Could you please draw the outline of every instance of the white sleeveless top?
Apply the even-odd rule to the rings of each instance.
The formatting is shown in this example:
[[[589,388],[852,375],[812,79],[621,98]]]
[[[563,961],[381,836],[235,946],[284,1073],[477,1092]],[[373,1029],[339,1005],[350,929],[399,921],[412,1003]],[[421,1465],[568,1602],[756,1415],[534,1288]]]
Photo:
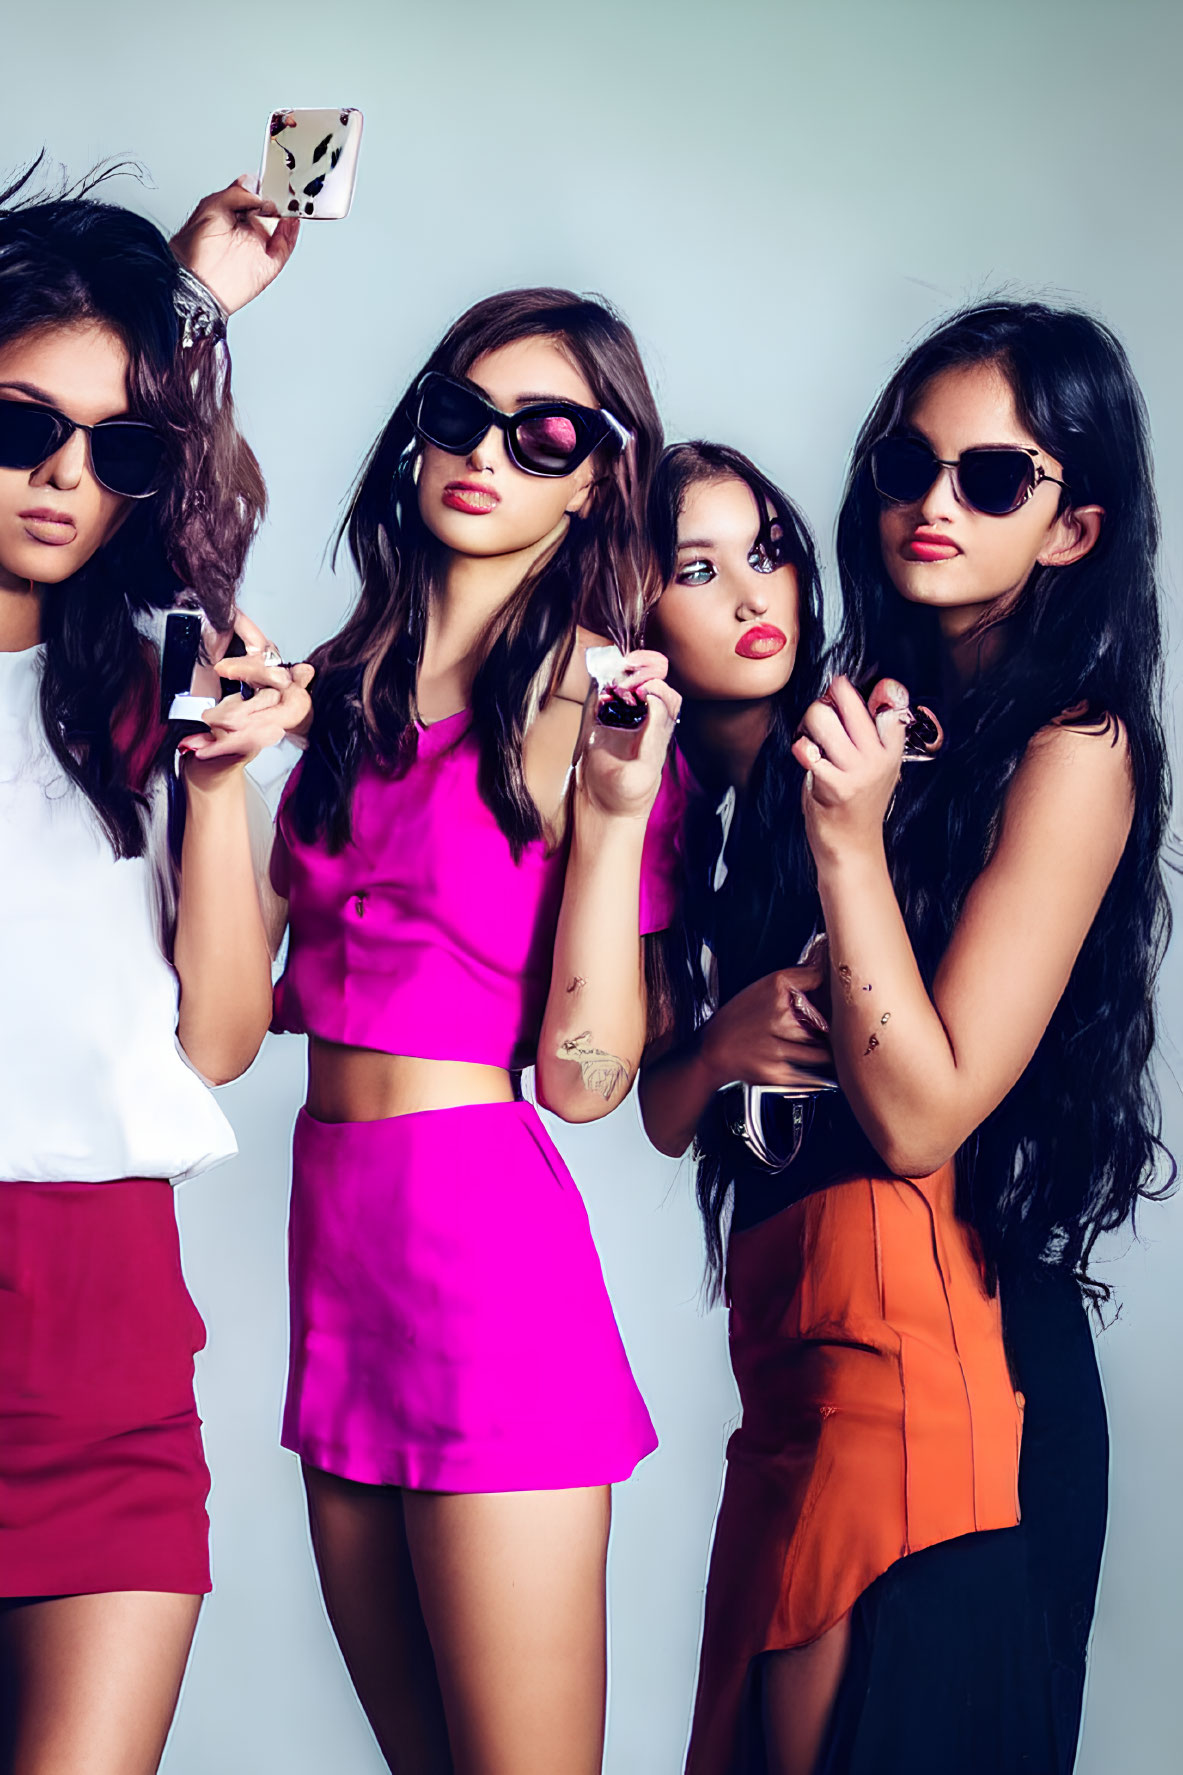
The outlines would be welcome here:
[[[86,1182],[145,1176],[184,1181],[236,1153],[235,1136],[210,1091],[185,1060],[176,1041],[179,981],[160,949],[157,887],[152,857],[117,860],[90,803],[63,772],[44,735],[38,705],[44,647],[0,656],[0,1180]]]

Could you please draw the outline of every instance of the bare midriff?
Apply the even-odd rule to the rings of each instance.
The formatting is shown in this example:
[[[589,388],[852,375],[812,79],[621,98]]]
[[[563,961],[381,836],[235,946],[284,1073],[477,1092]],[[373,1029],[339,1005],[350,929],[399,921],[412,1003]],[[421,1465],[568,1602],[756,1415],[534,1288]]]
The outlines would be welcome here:
[[[515,1101],[513,1075],[506,1069],[490,1065],[404,1056],[334,1043],[313,1036],[309,1042],[308,1113],[316,1120],[331,1123],[374,1121],[429,1110]]]

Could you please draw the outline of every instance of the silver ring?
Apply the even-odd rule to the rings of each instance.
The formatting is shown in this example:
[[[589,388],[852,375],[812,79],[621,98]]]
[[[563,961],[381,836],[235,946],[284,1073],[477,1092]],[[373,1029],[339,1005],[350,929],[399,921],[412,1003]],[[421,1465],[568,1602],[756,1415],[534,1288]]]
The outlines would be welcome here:
[[[273,646],[269,646],[263,651],[262,658],[262,663],[268,667],[274,667],[281,664],[281,657],[277,649]]]

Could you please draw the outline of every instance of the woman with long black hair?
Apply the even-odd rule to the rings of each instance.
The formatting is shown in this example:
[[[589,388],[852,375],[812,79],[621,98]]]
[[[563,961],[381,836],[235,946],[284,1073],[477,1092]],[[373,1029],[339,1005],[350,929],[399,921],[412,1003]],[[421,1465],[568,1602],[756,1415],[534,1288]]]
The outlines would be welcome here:
[[[796,1083],[801,1067],[829,1065],[823,1030],[801,1028],[802,987],[820,983],[820,968],[794,971],[819,926],[812,861],[799,814],[800,779],[791,751],[804,711],[820,690],[824,647],[821,580],[813,538],[797,506],[748,458],[730,447],[699,440],[672,445],[661,458],[650,499],[650,530],[664,589],[648,620],[645,637],[664,651],[684,702],[673,765],[687,793],[682,835],[682,900],[677,918],[661,944],[665,1006],[655,1002],[654,1021],[669,1026],[648,1048],[641,1088],[646,1127],[663,1150],[681,1153],[693,1141],[712,1292],[718,1294],[736,1163],[746,1151],[729,1130],[735,1106],[717,1095],[732,1080],[770,1086]],[[763,1180],[758,1164],[746,1166],[755,1187]]]
[[[727,1263],[732,1353],[745,1414],[732,1443],[712,1562],[690,1769],[791,1771],[1071,1770],[1106,1510],[1104,1413],[1080,1287],[1094,1240],[1155,1189],[1157,1108],[1146,1072],[1153,1037],[1152,988],[1167,926],[1159,857],[1168,799],[1161,732],[1155,512],[1143,403],[1119,344],[1089,316],[1003,301],[954,316],[907,357],[858,438],[838,532],[845,610],[837,659],[846,669],[804,713],[794,749],[828,950],[823,987],[789,969],[776,1010],[785,1059],[824,1008],[841,1095],[816,1098],[797,1158],[775,1174],[745,1151],[745,1118],[728,1114],[719,1134],[735,1196]],[[661,1070],[701,1066],[712,1045],[712,1018],[659,1061],[645,1095],[647,1125],[665,1151],[685,1145]],[[939,713],[946,737],[936,760],[899,769],[919,704]],[[681,647],[661,600],[657,614],[677,684]],[[778,841],[790,857],[800,839],[787,824]],[[735,1052],[734,1077],[760,1082]]]
[[[87,193],[32,200],[26,177],[0,196],[0,971],[6,988],[0,1042],[0,1767],[29,1775],[84,1768],[95,1775],[150,1775],[163,1749],[209,1569],[206,1471],[193,1392],[193,1358],[205,1335],[182,1278],[170,1183],[197,1175],[234,1151],[233,1134],[206,1087],[241,1073],[259,1048],[270,1012],[270,968],[247,821],[243,764],[307,712],[302,683],[264,664],[259,634],[233,674],[260,687],[252,700],[228,697],[210,717],[210,732],[187,737],[173,806],[184,815],[183,849],[174,861],[166,836],[177,732],[160,722],[159,625],[171,605],[199,601],[223,648],[236,621],[235,592],[265,497],[257,465],[234,422],[218,301],[182,268],[153,224]],[[268,282],[292,247],[292,227],[268,237],[251,194],[235,186],[200,205],[180,245],[233,308]]]
[[[886,1689],[921,1648],[935,1694],[974,1694],[973,1659],[1001,1680],[994,1650],[1006,1637],[1026,1646],[1028,1669],[1005,1676],[1014,1733],[979,1745],[1060,1773],[1074,1766],[1107,1503],[1107,1428],[1085,1302],[1106,1296],[1087,1268],[1096,1241],[1173,1183],[1149,1063],[1154,1045],[1154,986],[1171,925],[1161,861],[1171,800],[1163,734],[1158,518],[1145,403],[1118,339],[1088,313],[1001,300],[956,314],[910,354],[885,389],[857,439],[837,536],[846,614],[837,649],[839,710],[812,710],[796,755],[813,772],[805,806],[835,969],[868,974],[893,1017],[869,1056],[865,1000],[837,993],[833,1023],[839,1075],[860,1119],[897,1170],[955,1153],[958,1215],[975,1230],[990,1285],[998,1287],[1012,1372],[1025,1399],[1019,1533],[994,1549],[959,1548],[910,1580],[906,1562],[866,1599],[850,1687],[877,1664],[882,1684],[849,1739],[893,1743]],[[946,741],[932,770],[904,771],[885,832],[894,908],[883,891],[883,858],[869,827],[889,767],[846,686],[887,674],[941,713]],[[983,1710],[941,1711],[934,1745],[966,1744]]]

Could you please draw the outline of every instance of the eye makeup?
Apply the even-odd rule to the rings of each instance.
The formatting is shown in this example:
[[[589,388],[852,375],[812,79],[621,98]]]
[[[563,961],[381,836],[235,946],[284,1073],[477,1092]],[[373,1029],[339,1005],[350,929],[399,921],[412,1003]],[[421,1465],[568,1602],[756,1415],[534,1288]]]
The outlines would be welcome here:
[[[779,538],[771,536],[758,536],[746,554],[746,564],[752,571],[763,575],[777,571],[786,562]],[[674,577],[676,584],[691,586],[708,585],[718,578],[719,570],[715,561],[704,555],[686,562],[676,570]],[[681,545],[689,548],[709,546],[701,544]]]

